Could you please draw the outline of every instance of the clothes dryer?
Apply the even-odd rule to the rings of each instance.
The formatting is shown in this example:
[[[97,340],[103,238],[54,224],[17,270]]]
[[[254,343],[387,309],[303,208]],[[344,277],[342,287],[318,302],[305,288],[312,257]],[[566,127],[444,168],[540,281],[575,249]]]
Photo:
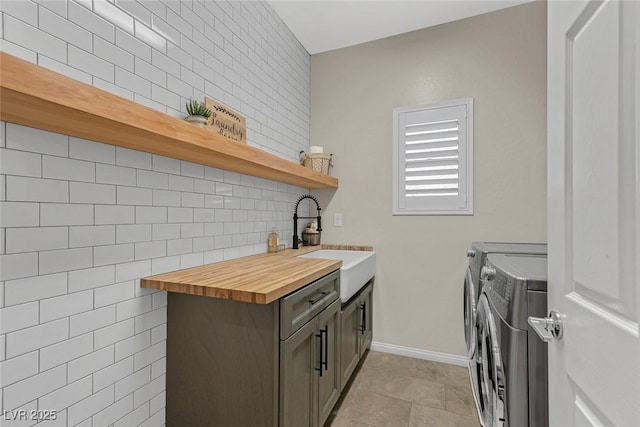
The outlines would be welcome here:
[[[481,272],[484,279],[476,317],[477,332],[475,357],[479,384],[479,398],[476,402],[484,427],[548,427],[547,344],[540,339],[527,323],[528,316],[545,317],[547,312],[547,256],[515,254],[490,254]]]
[[[463,300],[463,310],[465,333],[465,341],[468,357],[472,357],[475,339],[475,314],[477,302],[480,296],[481,288],[480,274],[481,268],[485,263],[487,256],[492,253],[511,254],[536,254],[547,255],[547,245],[539,243],[520,243],[498,242],[472,242],[471,247],[467,252],[467,256],[469,261],[464,281]]]
[[[475,320],[476,312],[476,308],[481,291],[481,282],[480,278],[481,268],[485,263],[488,255],[493,253],[536,254],[547,254],[547,244],[531,243],[487,242],[473,242],[467,253],[469,261],[464,281],[463,298],[463,307],[465,342],[469,364],[470,379],[474,398],[477,407],[479,405],[480,391],[478,387],[477,368],[475,360],[476,325]]]

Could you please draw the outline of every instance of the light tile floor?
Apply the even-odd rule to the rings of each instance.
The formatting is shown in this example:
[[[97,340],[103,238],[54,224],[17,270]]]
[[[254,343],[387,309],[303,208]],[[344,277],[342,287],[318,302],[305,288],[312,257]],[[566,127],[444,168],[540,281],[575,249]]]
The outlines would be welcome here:
[[[480,427],[477,417],[469,381],[468,369],[461,367],[378,352],[369,351],[360,367],[344,390],[343,395],[324,427],[365,427],[370,426],[387,427]]]

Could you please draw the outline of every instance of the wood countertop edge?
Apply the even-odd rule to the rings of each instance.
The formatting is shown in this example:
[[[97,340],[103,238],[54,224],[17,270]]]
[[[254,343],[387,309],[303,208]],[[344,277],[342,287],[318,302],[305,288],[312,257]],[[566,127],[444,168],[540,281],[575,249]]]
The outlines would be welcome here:
[[[322,249],[335,250],[341,250],[362,251],[374,251],[373,246],[362,245],[342,244],[322,244],[321,247]]]
[[[269,304],[338,269],[342,266],[342,261],[331,259],[307,258],[295,258],[300,255],[322,249],[373,251],[373,246],[326,244],[315,247],[307,247],[296,250],[290,249],[274,254],[265,253],[164,273],[142,278],[140,286],[144,288],[251,303]],[[291,264],[285,272],[281,267],[287,264]],[[206,285],[198,284],[198,280],[210,283]],[[296,259],[295,263],[287,262]],[[247,283],[257,283],[252,285]]]
[[[297,275],[289,279],[275,280],[283,282],[270,290],[263,292],[256,290],[228,287],[199,285],[195,283],[183,283],[176,281],[169,281],[158,279],[153,276],[141,279],[141,287],[179,293],[251,303],[264,304],[268,304],[338,269],[342,266],[342,261],[338,260],[321,260],[326,262],[317,267],[313,268],[308,272],[303,275]],[[237,277],[243,277],[243,280],[247,280],[244,273],[239,272]],[[234,282],[234,277],[227,277],[226,282]],[[311,260],[318,261],[318,259],[308,259]]]

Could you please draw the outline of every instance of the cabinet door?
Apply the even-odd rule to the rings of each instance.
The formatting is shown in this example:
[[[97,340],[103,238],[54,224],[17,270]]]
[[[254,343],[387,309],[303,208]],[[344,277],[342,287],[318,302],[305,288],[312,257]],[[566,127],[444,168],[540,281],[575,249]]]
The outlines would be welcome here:
[[[340,330],[341,338],[340,364],[341,378],[341,389],[344,388],[358,364],[360,358],[359,345],[359,340],[361,319],[359,315],[360,298],[356,298],[343,308],[340,317],[341,326]]]
[[[317,427],[318,409],[317,405],[318,373],[316,369],[320,367],[319,350],[319,342],[318,323],[316,318],[307,323],[287,339],[280,342],[280,427]]]
[[[318,378],[318,426],[322,426],[330,414],[340,395],[340,381],[341,373],[338,365],[340,356],[340,345],[339,324],[340,300],[337,300],[318,315],[318,327],[323,340],[321,351],[322,370]]]
[[[373,282],[370,282],[362,292],[359,298],[360,304],[359,314],[360,320],[360,343],[359,352],[360,358],[369,347],[370,347],[372,339],[372,321],[373,317],[372,313],[373,305],[372,296]]]

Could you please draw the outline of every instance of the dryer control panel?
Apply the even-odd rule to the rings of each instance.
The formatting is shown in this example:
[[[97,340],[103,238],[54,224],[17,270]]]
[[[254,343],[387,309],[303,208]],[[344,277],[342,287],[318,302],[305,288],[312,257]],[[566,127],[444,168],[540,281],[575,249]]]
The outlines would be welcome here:
[[[506,320],[509,314],[509,303],[512,299],[513,287],[513,278],[509,278],[498,271],[495,277],[491,280],[487,279],[484,284],[484,290],[489,300],[495,307],[502,318]]]
[[[485,280],[483,289],[498,315],[513,328],[527,330],[528,326],[527,320],[528,314],[528,293],[534,289],[539,292],[538,288],[543,288],[546,292],[546,256],[534,255],[516,255],[490,254],[487,258],[486,266],[495,270],[495,277],[491,280]],[[530,271],[524,273],[522,268],[518,263],[526,264],[528,261],[532,264],[530,270],[535,271],[535,275]],[[517,263],[513,262],[513,257],[518,257]],[[543,270],[544,278],[540,275]]]

